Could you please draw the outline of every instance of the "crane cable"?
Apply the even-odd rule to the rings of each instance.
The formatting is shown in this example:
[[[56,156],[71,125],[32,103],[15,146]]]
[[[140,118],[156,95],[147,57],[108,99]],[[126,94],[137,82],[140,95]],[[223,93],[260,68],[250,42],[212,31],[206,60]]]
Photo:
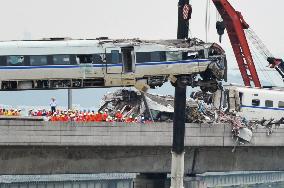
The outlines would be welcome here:
[[[249,40],[250,43],[255,50],[253,56],[255,57],[257,53],[261,55],[265,62],[266,62],[268,57],[274,57],[262,41],[252,29],[246,29],[245,32],[246,35]],[[262,61],[260,61],[260,58],[258,58],[259,62],[256,62],[260,65],[259,66],[263,67],[261,71],[265,71],[268,75],[273,84],[275,84],[275,79],[271,79],[271,78],[265,69],[268,70],[268,68],[263,65]],[[277,77],[273,76],[275,78],[279,78],[279,73]],[[276,74],[272,74],[275,75],[277,75]],[[274,69],[273,72],[275,71]]]
[[[208,36],[210,25],[211,18],[210,16],[210,12],[211,0],[207,0],[206,5],[206,9],[205,24],[205,30],[206,42],[208,42]]]
[[[263,61],[265,61],[267,60],[262,57],[265,57],[261,54],[259,52],[254,45],[250,45],[252,46],[251,48],[252,54],[255,64],[258,68],[259,71],[258,72],[262,73],[262,74],[266,79],[266,80],[272,84],[276,85],[275,83],[275,79],[272,78],[275,76],[271,76],[268,72],[269,69],[268,68],[264,66]]]
[[[253,53],[253,58],[255,63],[258,68],[260,73],[262,73],[262,74],[265,78],[265,79],[271,83],[272,86],[273,84],[276,85],[274,80],[269,74],[266,70],[268,69],[263,65],[261,58],[262,60],[263,56],[259,55],[256,54],[260,54],[256,51],[258,50],[253,46],[251,49]]]
[[[273,56],[261,40],[252,29],[249,29],[245,30],[245,32],[248,38],[252,44],[253,45],[254,45],[257,50],[266,58],[270,57],[274,57]]]
[[[215,8],[216,12],[216,23],[218,21],[222,21],[221,15],[220,14],[218,10],[216,9]]]

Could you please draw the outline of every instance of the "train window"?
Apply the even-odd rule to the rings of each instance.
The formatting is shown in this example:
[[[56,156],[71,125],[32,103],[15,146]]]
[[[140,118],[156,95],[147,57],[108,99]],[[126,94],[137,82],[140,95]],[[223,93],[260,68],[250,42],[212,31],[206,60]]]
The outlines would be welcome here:
[[[56,65],[70,65],[70,59],[69,55],[54,55],[53,58],[53,64]]]
[[[7,64],[7,60],[6,56],[0,56],[0,66],[6,66]]]
[[[166,54],[166,60],[169,61],[177,61],[182,60],[182,52],[176,51],[177,52],[171,51],[167,51]]]
[[[70,64],[74,65],[79,64],[77,62],[76,55],[71,55],[69,56],[70,58]]]
[[[166,52],[152,52],[150,53],[151,59],[152,62],[157,62],[166,61]]]
[[[7,62],[8,66],[23,66],[24,64],[24,56],[7,56]]]
[[[265,103],[265,107],[273,107],[273,101],[270,100],[266,100]]]
[[[278,106],[280,108],[284,108],[284,102],[283,101],[279,101]]]
[[[258,99],[253,99],[252,102],[252,106],[259,106],[260,104],[260,100]]]
[[[30,59],[30,65],[33,66],[47,65],[48,64],[47,61],[48,63],[47,58],[46,56],[31,56],[29,57]]]
[[[111,51],[111,55],[112,63],[115,63],[113,64],[118,63],[120,62],[120,54],[118,50],[113,50]]]
[[[116,64],[120,63],[122,58],[121,59],[121,55],[118,50],[111,50],[111,53],[107,53],[106,56],[106,60],[108,64]]]
[[[78,63],[79,64],[89,64],[93,63],[93,58],[91,54],[88,54],[84,55],[77,55]]]
[[[136,55],[136,61],[137,63],[141,63],[150,62],[151,61],[151,57],[149,52],[137,52]]]
[[[93,63],[96,64],[102,64],[103,62],[103,58],[101,54],[93,54]]]

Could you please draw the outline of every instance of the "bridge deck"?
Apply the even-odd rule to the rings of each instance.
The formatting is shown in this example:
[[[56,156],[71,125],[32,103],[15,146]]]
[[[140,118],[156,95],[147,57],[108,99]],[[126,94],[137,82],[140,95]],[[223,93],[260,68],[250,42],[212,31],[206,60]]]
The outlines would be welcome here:
[[[20,145],[42,145],[65,146],[171,146],[172,142],[172,123],[138,124],[112,123],[68,123],[56,122],[24,121],[2,120],[0,123],[0,146],[13,145],[15,146]],[[211,125],[201,124],[187,124],[186,129],[185,146],[234,146],[234,142],[232,138],[231,130],[231,126],[227,124],[215,124]],[[280,127],[275,129],[272,135],[268,136],[267,137],[265,128],[260,128],[253,130],[253,138],[250,144],[243,145],[246,146],[284,146],[284,127]]]
[[[171,162],[172,124],[162,123],[142,125],[117,123],[113,124],[102,123],[96,124],[89,123],[85,124],[20,121],[4,120],[0,122],[0,174],[39,174],[72,173],[132,172],[139,173],[170,173]],[[266,136],[266,129],[262,128],[253,131],[253,138],[251,143],[237,148],[236,152],[232,153],[234,142],[232,138],[230,125],[222,124],[210,125],[186,124],[185,153],[185,171],[187,174],[211,171],[241,171],[284,170],[284,163],[282,163],[284,155],[284,133],[284,127],[277,128],[271,136]]]

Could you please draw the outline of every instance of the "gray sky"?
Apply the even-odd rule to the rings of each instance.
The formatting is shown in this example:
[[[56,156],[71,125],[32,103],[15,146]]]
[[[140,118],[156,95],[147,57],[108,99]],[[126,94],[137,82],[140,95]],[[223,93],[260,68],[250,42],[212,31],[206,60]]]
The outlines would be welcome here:
[[[39,39],[45,37],[97,38],[95,37],[106,36],[112,38],[130,38],[153,39],[167,39],[176,37],[177,19],[177,4],[178,0],[79,0],[1,0],[0,4],[2,8],[0,12],[1,31],[0,40],[33,39]],[[229,0],[237,10],[241,11],[245,19],[260,37],[275,56],[282,58],[284,53],[283,10],[284,4],[284,0],[272,0],[266,3],[262,0],[251,0],[247,1],[233,0]],[[22,104],[43,105],[48,103],[50,96],[56,96],[62,105],[66,105],[67,100],[65,98],[66,91],[42,91],[32,92],[29,91],[25,92],[0,92],[0,104]],[[191,36],[205,40],[205,5],[207,0],[191,0],[193,7],[193,14],[191,24]],[[98,105],[98,100],[107,90],[96,89],[74,90],[74,103],[79,103],[83,106],[89,106]],[[231,69],[236,68],[236,63],[226,34],[223,39],[222,46],[226,51],[228,58],[228,62]],[[215,30],[216,14],[215,8],[211,2],[211,26],[209,32],[209,41],[218,41],[218,37]],[[173,87],[167,86],[161,90],[153,91],[164,93],[169,91],[173,93]],[[238,71],[231,70],[230,75],[234,76],[233,82],[238,82],[235,77],[239,75]],[[280,85],[281,81],[274,79],[276,83]],[[260,77],[264,80],[267,79],[260,73]],[[93,104],[89,103],[93,100]]]

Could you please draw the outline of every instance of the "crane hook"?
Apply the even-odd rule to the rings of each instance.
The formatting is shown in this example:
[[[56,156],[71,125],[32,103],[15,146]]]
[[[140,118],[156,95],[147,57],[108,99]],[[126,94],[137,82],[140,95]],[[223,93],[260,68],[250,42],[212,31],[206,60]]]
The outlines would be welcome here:
[[[225,30],[225,26],[224,21],[218,21],[217,20],[216,25],[217,32],[219,36],[219,41],[221,44],[222,39],[222,35],[223,35]]]

